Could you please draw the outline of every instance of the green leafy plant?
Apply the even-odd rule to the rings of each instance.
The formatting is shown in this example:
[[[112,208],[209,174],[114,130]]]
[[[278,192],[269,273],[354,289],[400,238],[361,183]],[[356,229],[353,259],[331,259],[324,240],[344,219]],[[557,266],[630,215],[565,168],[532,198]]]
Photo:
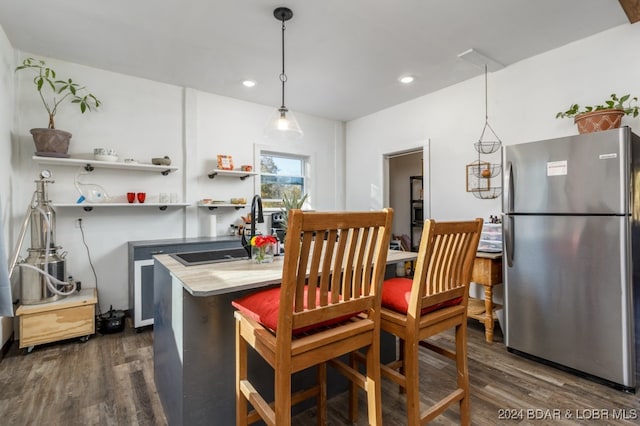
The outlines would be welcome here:
[[[292,209],[301,209],[309,194],[305,194],[301,197],[299,196],[297,190],[288,194],[284,192],[282,202],[283,207],[281,210],[283,215],[284,223],[284,228],[287,229],[288,223],[288,212]]]
[[[22,65],[18,66],[15,71],[28,70],[36,74],[34,75],[33,82],[45,108],[49,116],[49,129],[55,129],[55,124],[54,119],[59,107],[65,100],[79,105],[81,113],[96,109],[102,104],[92,93],[86,93],[86,88],[74,82],[71,78],[67,79],[57,79],[56,71],[47,66],[44,61],[32,58],[28,58],[23,61]]]
[[[638,98],[636,97],[631,98],[629,94],[619,97],[614,93],[610,95],[610,99],[606,100],[603,104],[581,107],[577,104],[573,104],[565,111],[558,112],[555,118],[572,118],[585,113],[604,110],[617,109],[624,111],[625,115],[636,117],[640,114],[640,109],[637,104]]]

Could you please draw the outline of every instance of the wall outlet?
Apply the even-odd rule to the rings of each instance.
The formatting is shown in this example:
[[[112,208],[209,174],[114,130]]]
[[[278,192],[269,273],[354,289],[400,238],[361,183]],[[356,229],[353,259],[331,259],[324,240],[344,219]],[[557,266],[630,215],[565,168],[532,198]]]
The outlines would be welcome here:
[[[83,219],[81,218],[77,218],[75,221],[75,228],[76,228],[80,229],[83,224]]]

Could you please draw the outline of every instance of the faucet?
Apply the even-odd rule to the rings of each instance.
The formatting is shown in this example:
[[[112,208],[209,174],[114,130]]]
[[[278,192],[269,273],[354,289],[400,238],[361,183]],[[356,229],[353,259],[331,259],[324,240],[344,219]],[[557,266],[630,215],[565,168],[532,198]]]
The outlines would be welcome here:
[[[249,257],[251,257],[251,247],[250,242],[252,238],[256,235],[256,223],[264,223],[263,210],[262,200],[259,194],[255,194],[252,200],[250,215],[251,219],[249,239],[247,241],[246,232],[246,226],[244,227],[241,240],[243,246],[247,252]],[[256,213],[256,208],[257,210],[257,216]]]

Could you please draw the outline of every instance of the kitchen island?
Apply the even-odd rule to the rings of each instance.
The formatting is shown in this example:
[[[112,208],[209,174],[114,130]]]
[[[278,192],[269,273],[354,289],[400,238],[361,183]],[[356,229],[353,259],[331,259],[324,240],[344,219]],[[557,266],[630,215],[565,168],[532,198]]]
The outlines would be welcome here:
[[[231,301],[264,287],[279,284],[282,276],[283,256],[276,257],[274,263],[258,264],[246,260],[190,266],[186,266],[169,255],[156,255],[154,270],[154,379],[169,425],[184,425],[235,424],[235,326]],[[260,357],[250,351],[249,375],[261,379],[256,381],[258,389],[267,398],[273,398],[273,369]],[[395,276],[395,264],[416,259],[417,253],[392,251],[388,253],[386,277]],[[294,389],[308,386],[315,382],[315,371],[302,371],[293,377]],[[329,393],[335,393],[347,387],[346,379],[329,368]],[[395,352],[395,340],[391,335],[382,336],[382,360],[391,360]],[[312,405],[315,401],[309,400],[306,406]]]

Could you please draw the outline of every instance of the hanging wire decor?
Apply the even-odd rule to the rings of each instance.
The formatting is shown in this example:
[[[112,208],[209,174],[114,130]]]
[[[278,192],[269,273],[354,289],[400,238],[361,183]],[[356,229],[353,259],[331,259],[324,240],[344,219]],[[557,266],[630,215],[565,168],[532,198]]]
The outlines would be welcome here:
[[[477,152],[483,154],[491,154],[497,152],[500,148],[502,143],[489,123],[488,118],[488,101],[487,66],[485,63],[485,123],[479,139],[474,145]]]
[[[490,179],[496,177],[501,174],[502,169],[502,165],[500,164],[481,162],[483,161],[478,160],[472,168],[473,175],[477,178],[481,178]]]
[[[491,188],[479,191],[474,191],[473,193],[476,198],[483,199],[494,199],[499,197],[502,193],[502,187],[491,187]]]

